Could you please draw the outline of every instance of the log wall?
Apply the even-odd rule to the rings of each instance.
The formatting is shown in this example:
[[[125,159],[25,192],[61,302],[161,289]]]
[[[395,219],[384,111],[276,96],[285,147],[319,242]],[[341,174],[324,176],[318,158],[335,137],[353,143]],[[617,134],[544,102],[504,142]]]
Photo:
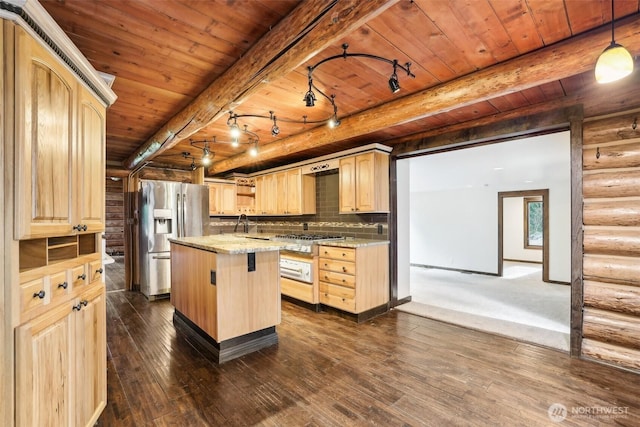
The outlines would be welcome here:
[[[107,177],[106,182],[106,200],[105,213],[106,219],[105,228],[106,252],[111,255],[119,255],[124,253],[124,227],[125,223],[123,181],[114,181]]]
[[[626,114],[585,122],[583,130],[583,196],[584,200],[583,217],[584,230],[583,239],[583,325],[582,356],[634,370],[640,370],[640,129],[633,126],[639,113]]]

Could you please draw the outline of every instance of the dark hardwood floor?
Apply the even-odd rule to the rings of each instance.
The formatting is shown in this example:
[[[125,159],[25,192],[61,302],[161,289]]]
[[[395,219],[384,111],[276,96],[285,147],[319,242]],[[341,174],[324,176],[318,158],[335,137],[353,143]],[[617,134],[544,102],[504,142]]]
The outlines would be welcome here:
[[[280,344],[218,366],[211,362],[205,350],[175,330],[172,322],[173,308],[168,300],[149,302],[139,293],[123,291],[122,258],[107,266],[108,404],[97,425],[105,426],[419,426],[476,426],[613,425],[640,426],[640,375],[572,358],[563,353],[394,311],[359,325],[331,314],[312,312],[283,301],[282,323],[277,328]],[[554,423],[547,412],[552,404],[563,404],[568,413],[564,422]]]

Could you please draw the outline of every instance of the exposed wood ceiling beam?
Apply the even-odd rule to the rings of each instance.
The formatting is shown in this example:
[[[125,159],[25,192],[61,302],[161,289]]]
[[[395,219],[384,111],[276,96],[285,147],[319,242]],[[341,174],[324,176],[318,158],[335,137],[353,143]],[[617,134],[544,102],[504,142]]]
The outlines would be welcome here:
[[[504,122],[514,122],[523,117],[528,117],[555,110],[563,109],[580,104],[584,106],[585,117],[614,113],[621,110],[627,110],[640,96],[640,73],[635,73],[623,82],[614,83],[606,87],[607,99],[602,98],[602,86],[589,87],[562,99],[545,102],[468,121],[432,129],[382,142],[393,145],[393,155],[410,154],[450,144],[459,143],[460,134],[464,136],[468,142],[485,137],[479,134],[478,129]],[[454,135],[456,139],[447,140],[443,135]],[[536,127],[538,123],[528,122],[528,127]],[[492,135],[496,136],[495,127]]]
[[[123,162],[123,166],[129,169],[164,152],[216,120],[242,103],[246,97],[258,90],[262,82],[272,81],[288,73],[317,53],[383,12],[399,0],[373,0],[369,1],[351,0],[332,1],[308,0],[298,6],[263,37],[240,59],[187,106],[171,119],[127,159]]]
[[[599,29],[570,39],[439,85],[389,102],[382,105],[341,119],[342,123],[338,128],[332,129],[321,126],[260,147],[260,159],[276,158],[283,153],[293,153],[365,134],[413,120],[430,116],[572,76],[593,69],[598,56],[610,42],[610,27],[604,26]],[[640,52],[640,15],[636,14],[616,24],[616,41],[624,46],[634,55]],[[213,164],[208,171],[215,173],[220,173],[251,164],[255,159],[247,154],[240,154]]]

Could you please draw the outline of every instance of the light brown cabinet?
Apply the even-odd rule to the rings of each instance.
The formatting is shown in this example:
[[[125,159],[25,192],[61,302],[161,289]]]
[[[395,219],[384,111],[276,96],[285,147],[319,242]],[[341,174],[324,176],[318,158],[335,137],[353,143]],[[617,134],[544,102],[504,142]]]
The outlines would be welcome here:
[[[339,213],[347,213],[389,212],[389,154],[375,151],[342,158],[339,162]]]
[[[256,213],[264,215],[291,215],[312,214],[316,212],[315,193],[315,176],[311,175],[303,175],[301,168],[295,168],[256,177]]]
[[[235,183],[207,182],[209,189],[209,215],[213,216],[218,215],[237,215],[237,187]]]
[[[106,404],[106,316],[104,286],[99,283],[79,297],[58,306],[16,328],[16,424],[20,426],[65,426],[70,425],[81,426],[94,425]]]
[[[355,248],[334,247],[321,245],[319,249],[319,295],[320,303],[348,312],[358,314],[387,304],[389,300],[388,244],[377,244]]]
[[[18,239],[69,234],[76,232],[100,232],[104,229],[105,107],[91,94],[78,84],[74,76],[54,57],[22,29],[16,28],[16,86],[21,88],[15,95],[15,124],[16,140],[23,142],[16,145],[16,159],[20,167],[16,169],[16,195],[15,213],[16,221],[15,234]]]
[[[57,33],[43,38],[58,43],[55,53],[47,47],[47,43],[21,27],[22,21],[2,21],[0,41],[3,51],[0,84],[3,88],[4,101],[1,106],[0,132],[7,137],[0,141],[3,152],[11,155],[11,161],[3,162],[2,171],[5,178],[5,204],[3,237],[5,244],[4,301],[0,311],[8,314],[1,319],[4,347],[0,355],[0,364],[5,379],[0,386],[0,424],[10,426],[77,426],[94,425],[106,403],[106,318],[101,237],[105,221],[105,133],[106,105],[115,100],[115,95],[67,40],[60,40]],[[33,19],[47,21],[43,28],[52,28],[56,25],[42,14]]]

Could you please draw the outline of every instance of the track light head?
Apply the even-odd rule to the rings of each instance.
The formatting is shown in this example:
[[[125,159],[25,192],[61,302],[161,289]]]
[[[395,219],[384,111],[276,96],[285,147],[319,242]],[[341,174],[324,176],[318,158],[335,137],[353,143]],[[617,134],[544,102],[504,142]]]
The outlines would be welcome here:
[[[316,98],[314,93],[310,90],[305,94],[305,95],[304,99],[306,107],[314,107]]]
[[[392,93],[396,93],[401,89],[399,83],[396,73],[394,72],[391,76],[389,80],[389,87]]]
[[[276,122],[276,118],[272,113],[273,123],[273,127],[272,125],[271,133],[273,137],[277,136],[280,132],[280,130]]]
[[[254,143],[254,144],[249,150],[249,155],[253,157],[256,157],[258,153],[257,144],[258,143]]]

